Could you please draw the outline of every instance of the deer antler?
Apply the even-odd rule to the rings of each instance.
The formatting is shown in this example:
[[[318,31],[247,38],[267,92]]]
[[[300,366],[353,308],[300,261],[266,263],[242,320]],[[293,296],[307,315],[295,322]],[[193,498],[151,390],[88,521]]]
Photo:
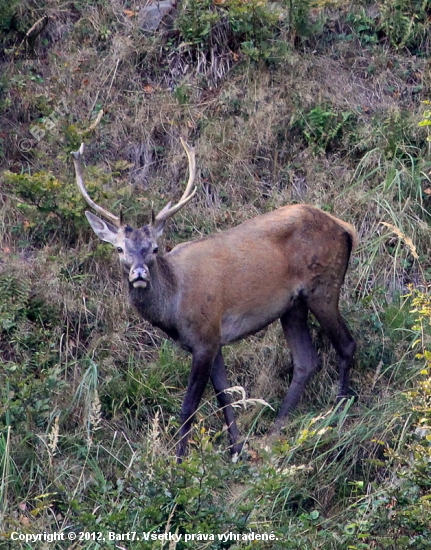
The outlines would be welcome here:
[[[121,225],[121,219],[103,208],[95,203],[90,197],[85,187],[83,176],[82,161],[84,149],[84,143],[82,143],[78,151],[74,152],[71,152],[73,159],[75,170],[76,178],[76,182],[81,193],[89,206],[102,216],[109,221],[115,226],[119,228]]]
[[[180,200],[174,205],[170,202],[159,212],[153,221],[153,225],[157,228],[162,228],[166,220],[177,212],[191,200],[197,191],[197,186],[192,190],[193,184],[195,179],[196,171],[195,152],[194,148],[190,146],[181,138],[181,143],[187,154],[189,162],[189,179],[185,190]],[[94,202],[89,196],[84,184],[82,162],[84,147],[84,143],[82,143],[78,151],[71,153],[74,163],[76,178],[76,182],[81,193],[89,206],[98,213],[117,227],[122,226],[121,216],[117,217]]]
[[[177,212],[191,200],[197,191],[197,186],[191,191],[195,179],[196,171],[195,152],[194,148],[189,145],[180,137],[181,143],[187,154],[189,162],[189,179],[185,190],[179,202],[173,206],[171,206],[171,200],[157,215],[154,221],[156,226],[163,226],[166,220]]]

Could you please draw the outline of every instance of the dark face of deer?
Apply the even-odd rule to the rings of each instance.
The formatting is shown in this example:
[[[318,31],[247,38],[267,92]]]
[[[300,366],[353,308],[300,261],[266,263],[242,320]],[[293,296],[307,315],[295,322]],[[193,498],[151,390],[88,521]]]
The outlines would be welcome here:
[[[133,229],[127,225],[118,228],[109,223],[102,220],[90,212],[86,212],[86,216],[96,234],[101,240],[111,243],[117,250],[122,268],[125,275],[134,288],[139,288],[143,289],[151,286],[150,272],[152,264],[155,262],[158,250],[157,239],[159,235],[155,228],[149,225],[145,225],[140,229]]]

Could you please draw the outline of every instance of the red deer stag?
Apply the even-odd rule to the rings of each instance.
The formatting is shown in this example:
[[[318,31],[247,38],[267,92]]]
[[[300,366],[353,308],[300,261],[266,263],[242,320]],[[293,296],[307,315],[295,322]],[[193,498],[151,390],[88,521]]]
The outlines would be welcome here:
[[[307,323],[308,310],[312,312],[329,338],[339,357],[339,398],[347,397],[349,374],[356,345],[338,310],[339,295],[351,253],[358,239],[353,226],[309,205],[289,205],[251,219],[229,230],[177,246],[167,254],[159,255],[157,242],[163,231],[166,220],[191,201],[196,191],[192,189],[196,171],[194,149],[181,141],[189,160],[189,180],[180,201],[172,206],[170,201],[149,224],[137,230],[122,224],[120,219],[93,202],[85,189],[82,172],[83,145],[73,156],[77,184],[87,203],[107,221],[86,211],[86,217],[97,236],[117,248],[124,275],[128,282],[130,300],[142,317],[180,343],[182,347],[192,353],[192,365],[181,413],[182,428],[176,454],[179,459],[185,454],[192,422],[207,383],[211,380],[228,428],[232,453],[240,452],[242,447],[229,395],[225,391],[229,386],[222,351],[222,346],[254,334],[279,318],[292,355],[294,368],[292,380],[277,417],[274,430],[279,432],[288,414],[294,409],[307,383],[318,368],[318,356],[313,346]]]

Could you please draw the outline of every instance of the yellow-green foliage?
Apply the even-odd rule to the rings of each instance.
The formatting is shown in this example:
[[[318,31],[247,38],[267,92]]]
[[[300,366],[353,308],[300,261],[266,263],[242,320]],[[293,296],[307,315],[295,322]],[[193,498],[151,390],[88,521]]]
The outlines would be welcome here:
[[[415,379],[413,388],[404,393],[405,401],[398,411],[403,427],[397,439],[389,445],[382,441],[389,470],[391,474],[379,488],[354,506],[359,511],[352,525],[352,535],[348,549],[366,549],[373,543],[379,548],[396,549],[410,546],[421,550],[431,548],[431,351],[429,350],[431,321],[431,296],[423,291],[412,290],[408,297],[411,301],[416,322],[412,329],[418,337],[411,345],[421,348],[421,352],[416,355],[416,359],[426,364]]]
[[[418,124],[419,127],[427,127],[431,126],[431,109],[427,108],[423,113],[422,115],[422,119]],[[421,102],[426,105],[431,105],[431,101],[425,100]],[[427,128],[428,130],[427,141],[431,142],[431,136],[429,132],[429,128]]]

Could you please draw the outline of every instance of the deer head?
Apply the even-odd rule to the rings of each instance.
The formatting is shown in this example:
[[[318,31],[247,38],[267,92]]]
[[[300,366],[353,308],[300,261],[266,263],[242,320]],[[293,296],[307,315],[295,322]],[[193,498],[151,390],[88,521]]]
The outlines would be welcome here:
[[[196,193],[197,188],[193,188],[196,172],[195,153],[194,148],[190,146],[181,138],[181,142],[186,152],[189,162],[189,178],[184,193],[178,202],[174,205],[170,202],[155,216],[153,211],[151,223],[139,229],[133,229],[128,225],[124,225],[121,219],[95,203],[89,196],[84,183],[82,163],[84,144],[81,144],[80,149],[72,154],[75,170],[77,184],[88,205],[105,219],[105,221],[87,210],[85,214],[93,230],[100,239],[113,245],[117,250],[122,268],[129,281],[134,288],[147,288],[150,284],[150,268],[158,252],[158,239],[162,235],[166,220],[175,214],[182,208],[189,203]]]

